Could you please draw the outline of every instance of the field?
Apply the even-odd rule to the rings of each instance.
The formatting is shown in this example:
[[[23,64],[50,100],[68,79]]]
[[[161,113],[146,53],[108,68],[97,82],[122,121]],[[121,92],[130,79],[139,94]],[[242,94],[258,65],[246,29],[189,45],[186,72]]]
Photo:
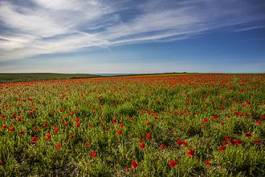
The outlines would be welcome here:
[[[0,176],[138,176],[142,177],[165,176],[210,176],[219,177],[250,176],[261,177],[265,175],[265,74],[168,74],[166,75],[156,75],[77,79],[6,83],[0,84]]]
[[[66,74],[48,73],[0,73],[0,83],[7,82],[20,82],[25,81],[44,80],[51,80],[68,79],[85,78],[98,77],[97,75],[85,74]]]

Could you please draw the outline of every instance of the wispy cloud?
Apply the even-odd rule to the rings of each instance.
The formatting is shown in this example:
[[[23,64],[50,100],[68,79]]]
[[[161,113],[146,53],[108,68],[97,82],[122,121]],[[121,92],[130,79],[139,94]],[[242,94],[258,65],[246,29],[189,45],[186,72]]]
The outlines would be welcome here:
[[[265,15],[263,11],[265,6],[262,0],[258,0],[254,3],[247,0],[187,0],[175,1],[149,0],[136,3],[132,0],[117,0],[113,2],[105,0],[33,0],[25,1],[28,3],[12,0],[2,0],[0,3],[0,60],[20,59],[42,54],[47,54],[71,52],[83,48],[108,47],[133,43],[139,43],[151,41],[166,41],[184,39],[189,38],[207,31],[223,27],[241,25],[239,31],[250,30],[256,28],[252,23],[256,21],[261,21],[265,19]]]

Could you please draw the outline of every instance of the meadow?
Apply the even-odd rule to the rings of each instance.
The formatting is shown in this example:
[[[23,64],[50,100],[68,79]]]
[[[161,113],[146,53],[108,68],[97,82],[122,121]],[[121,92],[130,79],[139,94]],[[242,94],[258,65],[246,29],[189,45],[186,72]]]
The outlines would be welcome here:
[[[77,79],[23,82],[5,83],[0,84],[0,176],[115,176],[119,177],[130,176],[150,177],[157,176],[201,176],[218,177],[265,176],[265,74],[165,74],[163,75],[156,75]]]
[[[67,74],[49,73],[0,73],[0,83],[7,82],[23,82],[27,81],[46,80],[52,80],[69,79],[88,78],[99,77],[98,75],[86,74]]]

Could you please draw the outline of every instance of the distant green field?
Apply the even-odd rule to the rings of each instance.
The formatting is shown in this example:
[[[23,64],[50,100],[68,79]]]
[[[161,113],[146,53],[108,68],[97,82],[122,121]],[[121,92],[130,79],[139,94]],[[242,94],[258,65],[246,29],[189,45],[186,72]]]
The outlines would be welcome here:
[[[0,82],[19,82],[24,81],[43,80],[49,80],[66,79],[85,78],[98,77],[99,77],[99,75],[87,74],[66,74],[48,73],[1,73],[0,76]]]
[[[191,73],[181,72],[179,73],[158,73],[138,74],[126,74],[122,73],[112,74],[70,74],[50,73],[0,73],[0,83],[7,82],[20,82],[27,81],[46,80],[50,80],[69,79],[87,78],[102,77],[112,77],[131,76],[147,76],[162,75],[166,76],[166,75],[185,74],[193,74]]]

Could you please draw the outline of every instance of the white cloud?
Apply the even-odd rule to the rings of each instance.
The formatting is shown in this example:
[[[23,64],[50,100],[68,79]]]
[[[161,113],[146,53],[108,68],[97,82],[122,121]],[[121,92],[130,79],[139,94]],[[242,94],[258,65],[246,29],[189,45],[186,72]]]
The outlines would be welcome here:
[[[185,39],[206,31],[227,26],[246,25],[241,30],[255,28],[247,24],[260,20],[264,20],[264,13],[261,12],[262,6],[246,0],[225,0],[221,1],[217,0],[193,0],[169,1],[166,3],[162,0],[151,0],[144,3],[136,2],[132,0],[117,0],[114,2],[102,0],[29,0],[32,4],[27,6],[22,4],[14,3],[19,1],[8,0],[2,0],[0,3],[0,60],[20,59],[41,54],[46,54],[70,52],[83,48],[104,47],[134,43],[139,43],[149,41],[164,41]],[[9,30],[1,31],[1,26]]]

